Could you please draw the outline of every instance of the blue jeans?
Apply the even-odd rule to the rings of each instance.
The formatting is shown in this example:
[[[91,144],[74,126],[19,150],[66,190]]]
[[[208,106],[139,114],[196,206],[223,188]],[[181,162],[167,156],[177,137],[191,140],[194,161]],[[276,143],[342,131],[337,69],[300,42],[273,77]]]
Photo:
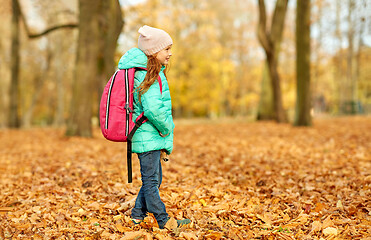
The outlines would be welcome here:
[[[153,214],[157,221],[160,228],[163,228],[166,223],[168,219],[168,215],[164,203],[160,200],[159,190],[162,180],[162,171],[160,155],[161,155],[161,151],[157,150],[158,151],[151,151],[139,154],[138,155],[140,162],[140,169],[141,173],[142,185],[137,197],[134,208],[133,208],[131,213],[131,217],[137,219],[144,219],[148,212]]]

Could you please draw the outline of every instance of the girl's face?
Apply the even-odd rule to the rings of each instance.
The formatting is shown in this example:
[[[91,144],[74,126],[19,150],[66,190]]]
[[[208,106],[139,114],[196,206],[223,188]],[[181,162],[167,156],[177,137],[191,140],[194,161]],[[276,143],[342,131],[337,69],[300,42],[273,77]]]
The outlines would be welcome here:
[[[171,49],[172,45],[171,45],[166,48],[158,52],[156,57],[159,62],[163,65],[167,65],[169,62],[170,57],[172,56]]]

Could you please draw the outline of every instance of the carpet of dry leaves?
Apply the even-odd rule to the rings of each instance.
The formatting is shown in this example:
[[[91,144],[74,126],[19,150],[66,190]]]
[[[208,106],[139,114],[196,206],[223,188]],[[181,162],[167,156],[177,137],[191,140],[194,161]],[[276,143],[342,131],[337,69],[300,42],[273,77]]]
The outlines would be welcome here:
[[[0,130],[0,239],[216,239],[371,239],[371,117],[353,117],[316,120],[313,128],[297,128],[287,124],[276,124],[272,122],[243,123],[234,121],[230,123],[178,123],[175,132],[174,151],[169,162],[163,163],[164,179],[160,191],[169,215],[178,219],[187,218],[193,220],[189,227],[171,231],[159,229],[153,216],[149,215],[140,226],[134,226],[130,221],[130,212],[141,183],[138,160],[135,155],[133,163],[133,184],[127,184],[125,144],[109,142],[100,135],[99,129],[95,130],[93,139],[65,138],[63,129]]]

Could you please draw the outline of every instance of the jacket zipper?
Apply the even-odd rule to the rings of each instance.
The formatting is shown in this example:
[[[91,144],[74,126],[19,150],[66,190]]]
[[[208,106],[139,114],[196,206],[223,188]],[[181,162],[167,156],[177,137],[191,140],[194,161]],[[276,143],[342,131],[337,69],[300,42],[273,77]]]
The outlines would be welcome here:
[[[111,93],[115,79],[116,76],[118,72],[118,69],[113,76],[112,79],[109,89],[107,100],[106,111],[105,128],[106,129],[108,129],[108,123],[109,113],[109,109],[110,101]]]

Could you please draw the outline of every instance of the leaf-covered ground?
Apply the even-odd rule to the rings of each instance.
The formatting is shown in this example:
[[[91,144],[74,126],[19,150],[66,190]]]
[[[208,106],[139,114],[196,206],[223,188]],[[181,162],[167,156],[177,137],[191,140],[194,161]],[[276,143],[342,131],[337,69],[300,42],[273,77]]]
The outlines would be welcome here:
[[[133,184],[127,184],[125,145],[104,140],[97,128],[93,139],[63,137],[63,129],[0,130],[0,239],[371,239],[371,119],[367,117],[345,118],[316,120],[313,128],[298,128],[288,125],[269,122],[253,123],[206,123],[190,124],[178,123],[175,132],[175,148],[170,161],[163,164],[164,179],[160,191],[170,217],[192,219],[190,227],[171,231],[158,229],[154,219],[150,214],[140,226],[133,226],[130,221],[130,211],[140,186],[139,164],[135,156],[133,163]]]

